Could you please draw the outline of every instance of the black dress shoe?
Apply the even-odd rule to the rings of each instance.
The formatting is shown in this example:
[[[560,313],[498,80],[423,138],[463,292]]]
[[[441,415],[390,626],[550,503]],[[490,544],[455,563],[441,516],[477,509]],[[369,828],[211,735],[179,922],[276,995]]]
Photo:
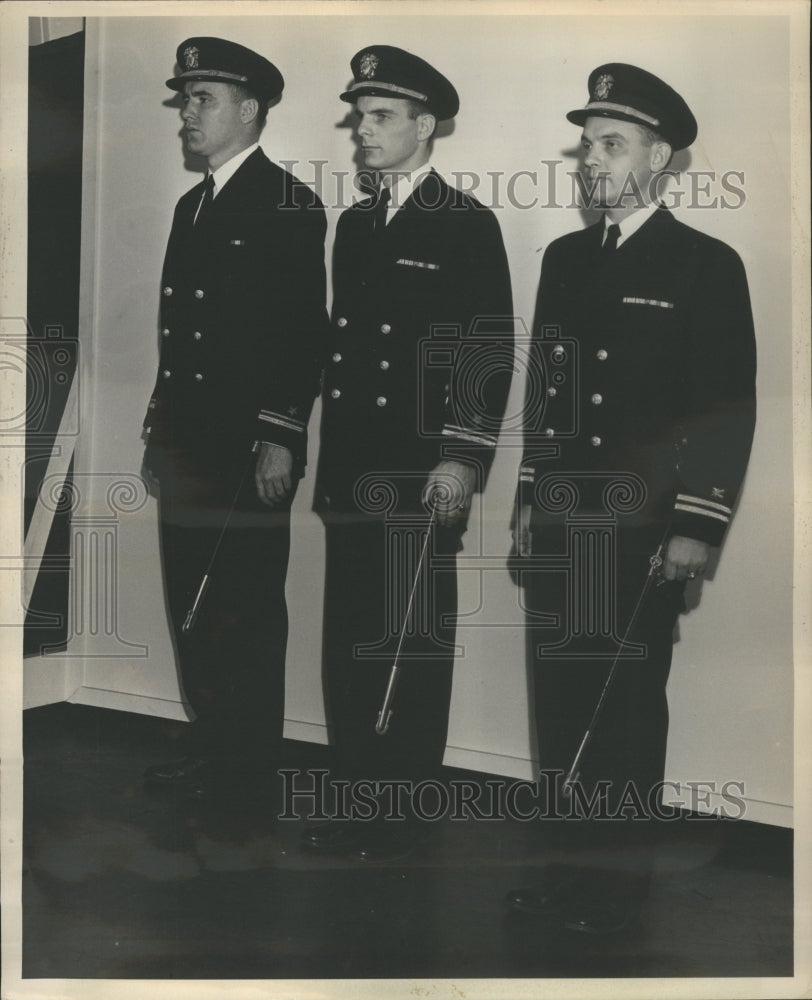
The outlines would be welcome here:
[[[578,869],[564,865],[549,865],[544,869],[538,886],[534,888],[523,888],[511,890],[505,895],[505,903],[508,908],[531,916],[542,917],[558,917],[568,897],[576,888],[582,876]]]
[[[638,923],[640,911],[640,903],[635,900],[620,898],[614,899],[585,897],[572,899],[564,908],[561,923],[564,929],[578,933],[599,936],[616,935],[633,930]]]
[[[151,783],[178,785],[202,781],[204,777],[211,769],[211,762],[205,759],[190,757],[186,757],[148,767],[144,773],[144,780]]]
[[[356,847],[360,840],[363,832],[364,824],[347,820],[334,820],[308,827],[304,831],[300,840],[300,845],[304,850],[329,854],[344,854]]]

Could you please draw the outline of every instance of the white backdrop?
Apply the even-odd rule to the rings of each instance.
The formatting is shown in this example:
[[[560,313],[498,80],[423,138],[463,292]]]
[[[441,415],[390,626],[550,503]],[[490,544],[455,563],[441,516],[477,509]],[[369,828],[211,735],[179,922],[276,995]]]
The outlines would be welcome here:
[[[320,16],[88,18],[88,152],[83,259],[84,360],[77,472],[94,474],[83,513],[102,515],[108,478],[139,473],[141,455],[140,426],[157,364],[156,326],[160,269],[174,203],[200,177],[185,166],[178,131],[180,120],[164,82],[172,74],[175,48],[187,35],[220,35],[253,47],[275,61],[287,80],[282,102],[271,112],[261,145],[276,161],[297,161],[292,169],[305,181],[316,177],[314,161],[326,161],[320,193],[329,210],[328,261],[338,214],[336,172],[346,172],[344,202],[350,196],[354,146],[339,94],[349,81],[349,58],[368,43],[393,43],[421,55],[451,78],[462,98],[453,133],[437,138],[433,163],[449,179],[462,170],[483,179],[475,194],[496,208],[510,259],[516,314],[530,326],[542,251],[555,237],[582,226],[584,217],[570,203],[569,177],[579,133],[563,113],[586,102],[586,75],[600,62],[625,60],[656,72],[683,94],[699,120],[699,138],[680,166],[716,174],[702,183],[701,208],[677,208],[678,218],[733,245],[747,268],[759,344],[759,422],[743,498],[716,573],[703,584],[700,605],[682,620],[669,687],[672,718],[667,777],[681,781],[744,781],[750,819],[789,824],[792,793],[792,592],[793,530],[788,21],[780,16],[544,16],[448,16],[437,6],[429,16]],[[460,564],[461,656],[456,667],[447,763],[528,777],[531,754],[521,610],[504,564],[519,451],[515,440],[503,440],[487,492],[474,516]],[[164,715],[181,714],[163,607],[154,500],[117,518],[119,639],[149,648],[104,648],[86,635],[72,643],[68,656],[82,664],[82,683],[72,700]],[[287,735],[324,740],[320,682],[323,546],[320,522],[311,512],[312,473],[297,496],[288,589],[291,623],[288,663]],[[724,192],[720,177],[737,170],[744,198]],[[311,471],[318,451],[318,409],[311,422]],[[557,160],[557,208],[545,161]],[[516,197],[533,208],[509,204],[507,183],[514,176]],[[517,379],[511,406],[517,408],[523,391]],[[481,570],[484,556],[494,557],[496,569]],[[497,205],[491,192],[499,177]]]

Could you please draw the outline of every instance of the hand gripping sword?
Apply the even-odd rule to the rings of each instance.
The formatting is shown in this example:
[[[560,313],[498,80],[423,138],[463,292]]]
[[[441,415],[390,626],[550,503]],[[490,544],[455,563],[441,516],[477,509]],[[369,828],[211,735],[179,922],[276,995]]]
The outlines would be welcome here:
[[[596,725],[602,712],[607,696],[614,679],[621,654],[636,623],[642,605],[663,562],[662,552],[668,532],[667,531],[655,554],[649,558],[650,568],[647,574],[640,594],[612,664],[591,719],[582,739],[570,769],[562,785],[562,792],[571,795],[573,786],[577,782],[580,772],[580,762],[593,737]],[[664,582],[662,577],[657,584]]]
[[[436,500],[433,505],[430,519],[426,529],[419,559],[409,597],[385,694],[375,727],[375,732],[379,735],[387,734],[392,715],[392,706],[400,671],[399,661],[406,629],[409,619],[427,550],[436,513]]]

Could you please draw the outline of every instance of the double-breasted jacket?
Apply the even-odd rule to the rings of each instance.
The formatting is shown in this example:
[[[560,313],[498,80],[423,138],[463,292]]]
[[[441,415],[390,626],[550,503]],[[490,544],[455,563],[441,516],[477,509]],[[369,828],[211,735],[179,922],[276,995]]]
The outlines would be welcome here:
[[[342,214],[338,224],[334,255],[334,294],[330,346],[327,352],[320,454],[316,502],[325,511],[364,508],[362,480],[371,473],[389,473],[400,502],[415,506],[426,475],[443,456],[465,460],[480,469],[480,489],[490,468],[509,389],[513,365],[513,328],[510,276],[500,229],[494,214],[467,195],[455,190],[433,171],[427,174],[381,232],[374,232],[373,200],[358,203]]]
[[[203,191],[202,183],[188,191],[177,204],[163,267],[161,288],[159,368],[145,423],[150,430],[148,450],[158,457],[189,456],[215,474],[238,454],[249,455],[256,440],[288,446],[301,473],[305,463],[308,419],[318,390],[326,330],[324,244],[326,225],[324,210],[314,192],[257,150],[246,159],[195,223]]]
[[[614,474],[620,503],[636,510],[638,520],[667,525],[667,532],[719,544],[728,525],[748,461],[755,421],[755,341],[747,282],[741,259],[729,246],[681,223],[662,207],[610,255],[601,252],[604,221],[551,243],[544,257],[535,316],[527,413],[526,443],[520,475],[522,499],[533,504],[537,518],[546,518],[557,505],[547,489],[550,474],[588,472],[595,483],[590,505],[600,507]]]

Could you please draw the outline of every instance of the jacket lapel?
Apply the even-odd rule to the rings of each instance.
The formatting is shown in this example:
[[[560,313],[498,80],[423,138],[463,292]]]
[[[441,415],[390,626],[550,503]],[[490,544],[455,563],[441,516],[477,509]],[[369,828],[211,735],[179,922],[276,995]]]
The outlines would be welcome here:
[[[438,209],[445,204],[448,198],[448,187],[438,173],[432,168],[421,180],[388,224],[387,229],[391,229],[392,226],[414,217],[419,214],[428,210]]]
[[[216,214],[227,213],[239,208],[246,199],[246,192],[250,192],[258,182],[266,160],[265,155],[261,149],[257,149],[244,161],[217,195],[211,207]]]

